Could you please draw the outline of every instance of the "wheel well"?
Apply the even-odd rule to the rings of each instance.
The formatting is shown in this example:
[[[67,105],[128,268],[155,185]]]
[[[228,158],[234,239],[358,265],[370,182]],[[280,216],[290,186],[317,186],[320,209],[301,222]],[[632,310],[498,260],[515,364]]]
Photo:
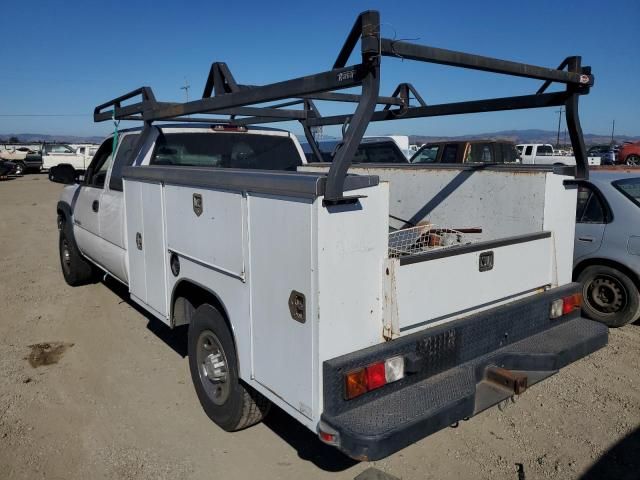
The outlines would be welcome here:
[[[589,266],[600,265],[607,266],[619,270],[628,276],[634,283],[639,290],[640,288],[640,279],[636,273],[627,267],[625,265],[613,260],[598,258],[591,258],[583,261],[576,266],[573,271],[573,280],[576,281],[580,274]]]
[[[188,280],[181,280],[174,288],[172,298],[172,314],[171,319],[174,326],[184,325],[189,324],[194,313],[197,308],[204,303],[208,303],[216,308],[224,318],[233,336],[233,334],[228,315],[223,304],[217,295],[209,290],[195,283]]]

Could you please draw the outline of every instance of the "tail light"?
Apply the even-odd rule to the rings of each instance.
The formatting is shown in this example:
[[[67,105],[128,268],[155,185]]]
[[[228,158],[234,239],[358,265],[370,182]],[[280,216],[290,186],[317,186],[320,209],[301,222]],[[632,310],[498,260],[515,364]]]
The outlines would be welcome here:
[[[350,400],[370,391],[380,388],[385,385],[401,379],[405,377],[404,366],[404,357],[400,356],[396,356],[366,366],[352,371],[345,375],[345,399]]]
[[[553,301],[551,305],[550,318],[554,319],[573,312],[580,309],[582,305],[582,295],[579,293],[575,293],[575,294],[559,299]]]

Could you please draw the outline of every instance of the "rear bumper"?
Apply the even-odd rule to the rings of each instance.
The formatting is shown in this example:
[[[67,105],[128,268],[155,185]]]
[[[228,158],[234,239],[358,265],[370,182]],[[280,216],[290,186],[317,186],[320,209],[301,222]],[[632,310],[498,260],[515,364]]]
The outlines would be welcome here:
[[[344,401],[339,392],[335,392],[335,379],[353,367],[348,360],[353,354],[324,363],[325,392],[325,410],[321,418],[322,424],[337,433],[339,449],[355,459],[376,460],[387,456],[441,429],[480,412],[511,396],[515,393],[487,379],[487,367],[499,367],[526,375],[529,386],[556,373],[559,369],[605,346],[608,339],[607,326],[576,316],[559,320],[535,320],[530,314],[523,318],[511,318],[510,325],[505,326],[503,319],[519,309],[511,305],[493,310],[493,315],[481,314],[461,321],[445,330],[432,333],[422,333],[422,337],[410,339],[414,345],[423,346],[422,354],[424,369],[408,375],[403,380],[349,401]],[[523,322],[528,324],[520,331],[538,330],[531,335],[524,335],[505,345],[509,336],[519,334],[512,325]],[[482,353],[482,345],[490,337],[504,346]],[[385,352],[391,355],[402,353],[408,355],[406,345],[399,345]],[[558,296],[546,293],[537,296],[549,301]],[[471,326],[471,322],[483,324],[481,328],[465,332]],[[465,350],[480,352],[478,356],[464,354]],[[459,363],[454,360],[461,357],[473,357]],[[477,342],[468,343],[475,334]],[[378,347],[393,346],[394,341]],[[334,395],[334,400],[327,402],[329,395]]]

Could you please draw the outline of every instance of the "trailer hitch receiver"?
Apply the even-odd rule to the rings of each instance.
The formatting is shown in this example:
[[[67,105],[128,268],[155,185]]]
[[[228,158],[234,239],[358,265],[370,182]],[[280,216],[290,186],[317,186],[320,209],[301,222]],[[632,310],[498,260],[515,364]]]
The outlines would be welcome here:
[[[527,375],[495,366],[489,366],[486,370],[486,379],[491,382],[518,395],[522,394],[527,389],[528,383]]]

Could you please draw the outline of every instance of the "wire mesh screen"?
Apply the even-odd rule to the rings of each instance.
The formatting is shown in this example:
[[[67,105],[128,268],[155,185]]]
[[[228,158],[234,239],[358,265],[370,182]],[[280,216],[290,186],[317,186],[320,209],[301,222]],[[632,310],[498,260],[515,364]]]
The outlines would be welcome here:
[[[388,254],[390,258],[398,258],[403,256],[415,254],[435,249],[446,248],[471,242],[466,238],[464,233],[450,228],[446,228],[431,224],[427,224],[404,229],[397,230],[389,233],[388,250]]]

